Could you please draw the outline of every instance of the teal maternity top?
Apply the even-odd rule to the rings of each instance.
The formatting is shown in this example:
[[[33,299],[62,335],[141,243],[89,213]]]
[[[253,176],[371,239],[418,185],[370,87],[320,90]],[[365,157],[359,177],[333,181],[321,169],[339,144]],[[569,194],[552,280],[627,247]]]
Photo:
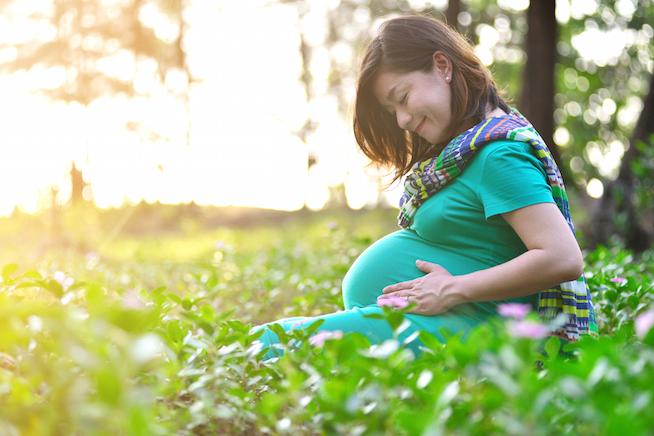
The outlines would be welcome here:
[[[500,214],[538,203],[555,203],[543,165],[533,152],[530,144],[509,140],[498,140],[483,146],[458,178],[454,180],[419,207],[411,227],[394,232],[378,240],[365,250],[352,265],[343,280],[343,296],[345,309],[373,305],[385,286],[425,275],[415,265],[415,260],[420,259],[439,264],[454,275],[461,275],[495,266],[514,258],[527,251],[526,246]],[[471,321],[483,321],[487,316],[496,314],[497,301],[462,304],[449,311],[467,318]],[[538,295],[534,294],[527,297],[512,299],[511,302],[529,302],[536,308]]]

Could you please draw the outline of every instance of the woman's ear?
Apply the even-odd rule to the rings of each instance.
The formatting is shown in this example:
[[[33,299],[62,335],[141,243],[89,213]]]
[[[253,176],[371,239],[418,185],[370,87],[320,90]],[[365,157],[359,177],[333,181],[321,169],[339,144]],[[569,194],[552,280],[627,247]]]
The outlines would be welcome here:
[[[449,58],[441,51],[436,51],[433,55],[433,70],[440,75],[448,84],[451,80],[452,74],[452,64]]]

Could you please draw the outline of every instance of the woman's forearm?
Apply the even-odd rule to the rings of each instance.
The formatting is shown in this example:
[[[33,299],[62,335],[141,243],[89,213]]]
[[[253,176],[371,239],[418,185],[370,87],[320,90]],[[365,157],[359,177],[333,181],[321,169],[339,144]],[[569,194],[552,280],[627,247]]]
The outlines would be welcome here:
[[[519,256],[502,264],[486,269],[463,275],[453,277],[450,288],[450,293],[455,296],[459,303],[501,300],[525,296],[556,286],[561,282],[575,280],[582,274],[582,270],[574,260],[569,260],[553,252],[541,249],[531,249]]]

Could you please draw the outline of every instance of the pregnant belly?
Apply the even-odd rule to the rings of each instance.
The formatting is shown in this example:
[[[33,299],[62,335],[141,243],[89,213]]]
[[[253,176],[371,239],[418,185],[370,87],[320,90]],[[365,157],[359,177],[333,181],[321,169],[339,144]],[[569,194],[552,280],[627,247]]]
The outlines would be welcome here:
[[[380,239],[367,248],[354,262],[343,279],[343,296],[345,308],[361,307],[376,303],[377,297],[382,294],[382,288],[388,285],[426,275],[415,266],[415,260],[420,259],[439,264],[449,271],[453,275],[465,274],[492,266],[474,259],[469,253],[459,253],[455,250],[436,245],[417,236],[413,231],[405,230],[398,230]]]

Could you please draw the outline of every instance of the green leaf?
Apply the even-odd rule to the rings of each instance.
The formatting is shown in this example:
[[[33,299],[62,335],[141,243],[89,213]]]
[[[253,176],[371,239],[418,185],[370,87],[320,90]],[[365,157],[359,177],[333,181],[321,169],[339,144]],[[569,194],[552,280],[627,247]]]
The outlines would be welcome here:
[[[128,428],[128,434],[136,436],[146,436],[152,434],[149,424],[153,417],[149,416],[149,414],[145,408],[137,406],[131,406],[129,411]]]
[[[171,293],[166,294],[169,300],[181,305],[182,304],[182,300],[181,297],[176,294],[171,292]]]
[[[34,270],[30,270],[26,272],[23,275],[24,278],[41,279],[42,279],[42,276],[38,271]]]
[[[44,287],[49,291],[59,298],[63,296],[64,291],[63,288],[59,282],[53,279],[50,278],[43,281]]]
[[[182,307],[186,310],[191,310],[193,307],[195,303],[195,301],[187,297],[183,299],[182,298],[181,303]]]
[[[4,266],[1,274],[4,282],[8,282],[11,281],[11,276],[15,274],[18,270],[19,266],[15,263],[11,263]]]
[[[123,388],[122,381],[114,371],[109,367],[105,367],[96,374],[96,385],[99,398],[106,403],[114,406],[119,403],[122,393]]]
[[[374,313],[371,313],[363,315],[365,317],[363,318],[378,319],[386,319],[386,318],[384,314]]]
[[[303,328],[308,336],[312,335],[317,331],[320,326],[324,324],[325,320],[323,319],[318,319],[310,324],[308,327]]]
[[[434,351],[439,351],[443,348],[443,344],[433,335],[423,330],[421,330],[419,334],[419,338],[422,343],[428,348]]]
[[[559,338],[554,336],[550,336],[546,341],[544,345],[544,349],[547,355],[548,360],[552,360],[558,356],[561,346],[561,342]]]
[[[291,339],[291,338],[281,325],[277,323],[271,323],[273,324],[268,324],[267,327],[278,336],[279,341],[284,343]]]

